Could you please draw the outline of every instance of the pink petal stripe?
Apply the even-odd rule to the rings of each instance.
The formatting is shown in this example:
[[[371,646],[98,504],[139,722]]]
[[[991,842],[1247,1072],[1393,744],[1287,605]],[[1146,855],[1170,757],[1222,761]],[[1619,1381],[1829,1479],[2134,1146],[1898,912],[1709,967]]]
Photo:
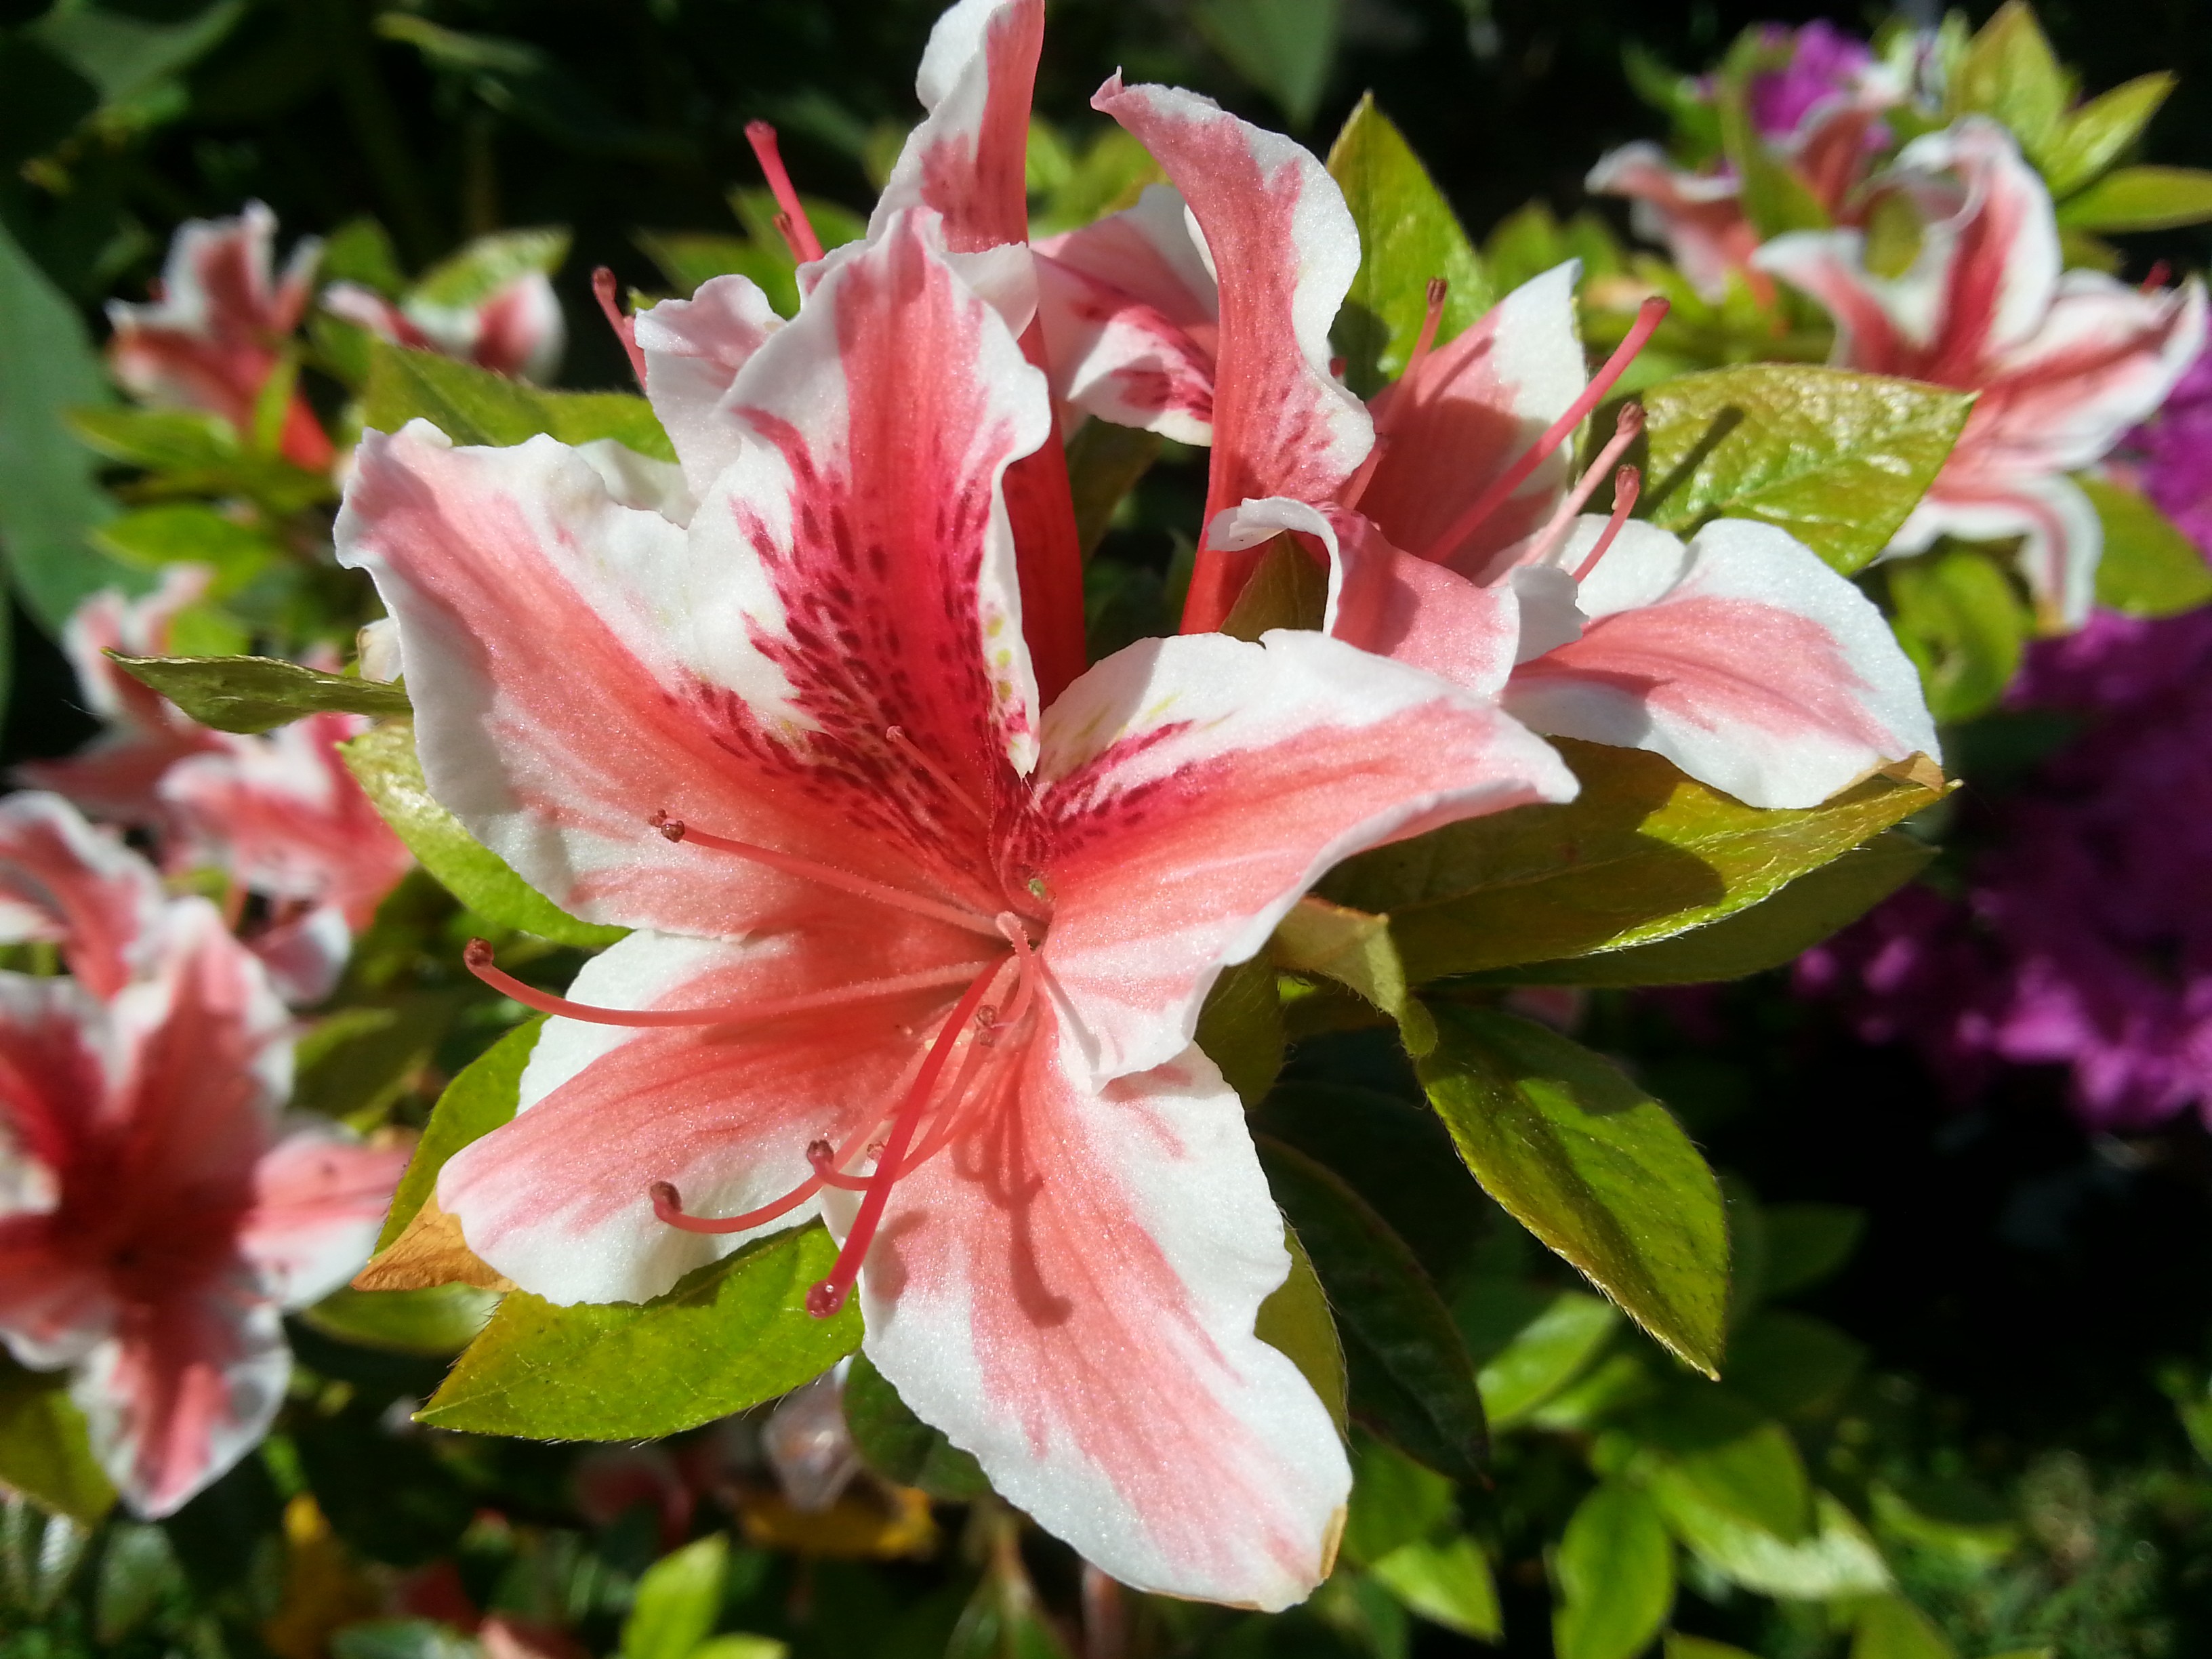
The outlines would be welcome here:
[[[152,966],[166,896],[156,871],[111,831],[95,829],[57,794],[26,791],[0,800],[0,939],[46,939],[59,943],[70,970],[94,996],[111,997],[131,977]]]
[[[868,234],[879,236],[898,212],[917,207],[931,208],[945,217],[946,246],[963,252],[1027,240],[1026,149],[1032,88],[1043,36],[1044,0],[959,0],[935,24],[917,78],[917,93],[928,114],[909,136],[873,210]]]

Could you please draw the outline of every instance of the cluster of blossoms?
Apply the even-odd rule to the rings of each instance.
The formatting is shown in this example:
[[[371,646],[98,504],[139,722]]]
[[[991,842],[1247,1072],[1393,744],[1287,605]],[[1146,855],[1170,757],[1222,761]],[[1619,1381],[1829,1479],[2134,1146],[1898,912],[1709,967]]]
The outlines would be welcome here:
[[[1430,327],[1404,379],[1367,406],[1332,374],[1328,331],[1361,257],[1350,212],[1315,157],[1186,92],[1109,82],[1094,102],[1146,143],[1170,179],[1128,211],[1053,242],[1028,244],[1022,151],[1043,19],[1039,0],[962,0],[937,25],[919,79],[926,107],[862,239],[823,256],[780,174],[804,301],[786,322],[746,277],[725,276],[622,323],[677,465],[539,437],[511,449],[459,448],[426,422],[364,437],[337,532],[341,559],[371,574],[398,628],[424,774],[436,798],[534,886],[580,918],[633,928],[554,997],[470,953],[478,975],[550,1017],[522,1078],[518,1115],[446,1163],[418,1228],[451,1225],[497,1274],[556,1304],[646,1300],[754,1238],[820,1217],[841,1248],[809,1306],[825,1316],[858,1291],[869,1358],[917,1413],[977,1457],[994,1487],[1114,1577],[1138,1587],[1272,1608],[1301,1599],[1328,1571],[1350,1479],[1342,1444],[1312,1386],[1253,1326],[1291,1262],[1238,1099],[1193,1039],[1201,1002],[1224,968],[1252,958],[1306,888],[1348,854],[1577,788],[1542,732],[1646,748],[1756,805],[1802,805],[1936,744],[1914,672],[1869,601],[1783,532],[1729,520],[1683,542],[1628,515],[1632,473],[1607,516],[1581,513],[1619,453],[1571,478],[1565,444],[1634,356],[1641,334],[1591,377],[1574,327],[1571,269],[1538,278],[1448,344]],[[1182,631],[1084,664],[1079,567],[1058,424],[1086,414],[1211,441],[1210,498]],[[1220,632],[1271,544],[1328,573],[1319,629]]]

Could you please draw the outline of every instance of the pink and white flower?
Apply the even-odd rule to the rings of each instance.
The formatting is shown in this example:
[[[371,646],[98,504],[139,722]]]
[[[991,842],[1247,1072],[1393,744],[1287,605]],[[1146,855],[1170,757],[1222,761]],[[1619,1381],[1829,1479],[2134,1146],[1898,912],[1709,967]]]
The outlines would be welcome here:
[[[367,1255],[404,1160],[404,1150],[369,1150],[331,1121],[281,1117],[290,1080],[289,1018],[253,957],[231,938],[211,904],[192,897],[164,907],[148,936],[149,969],[103,1000],[83,981],[0,975],[0,1336],[17,1362],[37,1370],[70,1369],[70,1394],[86,1416],[95,1455],[131,1507],[149,1518],[171,1513],[231,1467],[263,1437],[282,1401],[289,1370],[280,1316],[340,1286]]]
[[[94,996],[106,999],[149,970],[167,898],[156,870],[111,830],[92,826],[60,795],[27,790],[0,799],[0,943],[34,941],[58,945],[70,974]]]
[[[1527,283],[1454,341],[1433,345],[1442,292],[1404,375],[1364,408],[1328,373],[1328,327],[1358,268],[1358,236],[1333,180],[1310,154],[1188,93],[1113,82],[1094,100],[1146,143],[1179,189],[1223,278],[1213,356],[1213,455],[1207,527],[1193,578],[1186,629],[1218,627],[1273,538],[1288,531],[1331,562],[1328,632],[1493,696],[1538,731],[1650,750],[1756,806],[1808,806],[1885,763],[1937,749],[1916,674],[1871,604],[1784,532],[1746,522],[1711,525],[1687,546],[1652,526],[1615,520],[1577,516],[1636,430],[1632,421],[1572,490],[1566,476],[1568,442],[1657,324],[1653,307],[1595,380],[1588,374],[1573,316],[1574,267],[1566,264]]]
[[[272,273],[275,216],[260,202],[252,202],[236,218],[185,222],[173,240],[153,302],[137,305],[110,301],[112,367],[125,387],[149,402],[210,411],[243,432],[252,429],[256,402],[305,310],[322,244],[312,237],[300,241],[280,276]],[[295,391],[289,400],[279,439],[280,453],[301,467],[319,471],[332,464],[334,448],[307,403]]]
[[[520,270],[476,302],[461,305],[441,304],[416,294],[396,303],[365,285],[348,280],[331,283],[319,297],[322,308],[392,344],[439,353],[503,374],[543,382],[556,371],[566,344],[565,319],[549,276],[542,270]]]
[[[1869,271],[1856,232],[1799,233],[1776,239],[1759,252],[1758,263],[1820,301],[1837,319],[1836,363],[1975,392],[1978,401],[1936,483],[1892,542],[1892,556],[1923,551],[1944,534],[1975,538],[2022,538],[2021,567],[2050,623],[2076,626],[2088,616],[2103,531],[2088,498],[2065,476],[2102,459],[2129,428],[2155,409],[2205,343],[2206,297],[2196,278],[2174,289],[2137,290],[2093,270],[2064,270],[2049,191],[2000,125],[1975,116],[1911,143],[1900,155],[1894,182],[1939,208],[1911,270],[1889,279]]]
[[[454,449],[427,425],[367,437],[338,531],[343,558],[371,572],[398,625],[431,790],[538,889],[576,915],[635,927],[555,999],[471,961],[493,982],[553,1016],[524,1077],[519,1115],[447,1164],[437,1193],[473,1250],[520,1285],[559,1303],[646,1299],[755,1237],[823,1216],[842,1251],[810,1304],[826,1315],[858,1284],[871,1357],[915,1410],[979,1457],[997,1487],[1115,1577],[1153,1589],[1273,1607],[1302,1598],[1328,1570],[1349,1472],[1328,1413],[1291,1364],[1252,1334],[1256,1308],[1288,1272],[1281,1228],[1235,1096],[1192,1038],[1200,1003],[1224,965],[1251,957],[1310,881],[1351,851],[1575,787],[1555,754],[1485,700],[1316,634],[1147,641],[1097,665],[1044,708],[1024,638],[1015,528],[1001,482],[1051,431],[1045,378],[945,257],[936,215],[911,209],[826,267],[799,317],[760,339],[738,319],[721,355],[741,361],[721,400],[723,461],[687,525],[622,502],[591,460],[545,437],[508,450]]]

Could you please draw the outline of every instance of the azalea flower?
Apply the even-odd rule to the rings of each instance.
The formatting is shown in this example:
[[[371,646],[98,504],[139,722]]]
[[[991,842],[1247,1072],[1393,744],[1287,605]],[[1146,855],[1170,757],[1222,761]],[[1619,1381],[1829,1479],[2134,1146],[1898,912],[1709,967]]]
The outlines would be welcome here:
[[[110,361],[118,380],[134,394],[152,403],[209,410],[244,433],[252,430],[257,401],[305,310],[322,246],[318,239],[302,239],[279,276],[271,276],[275,215],[258,200],[233,219],[187,221],[174,235],[152,304],[110,303]],[[332,464],[334,448],[304,399],[295,392],[289,398],[279,438],[280,453],[299,466],[319,472]]]
[[[90,825],[65,799],[53,793],[25,790],[0,799],[0,943],[33,941],[58,945],[70,974],[94,996],[106,999],[148,970],[167,896],[157,872],[112,830]]]
[[[169,813],[158,792],[161,777],[180,759],[226,748],[226,736],[201,725],[112,661],[108,653],[139,657],[173,655],[172,630],[177,615],[204,595],[212,574],[204,566],[170,566],[155,592],[135,599],[112,589],[86,598],[64,626],[62,641],[87,708],[106,721],[109,728],[75,757],[23,763],[16,774],[24,782],[63,794],[88,812],[132,828],[158,830],[169,827]]]
[[[1579,512],[1639,429],[1632,414],[1578,484],[1568,487],[1568,442],[1656,328],[1664,307],[1647,305],[1627,340],[1593,379],[1575,330],[1571,264],[1531,280],[1448,345],[1434,345],[1443,294],[1432,289],[1429,320],[1402,377],[1365,407],[1330,374],[1328,327],[1358,266],[1358,232],[1334,182],[1312,155],[1188,93],[1113,81],[1093,100],[1147,144],[1189,206],[1180,224],[1156,204],[1121,216],[1115,238],[1198,233],[1222,279],[1211,361],[1212,455],[1206,536],[1194,572],[1185,629],[1219,626],[1273,538],[1292,532],[1330,561],[1328,631],[1503,700],[1507,709],[1540,732],[1650,750],[1756,806],[1808,806],[1884,763],[1938,750],[1917,676],[1878,613],[1857,590],[1781,530],[1740,520],[1711,525],[1687,545],[1658,527],[1626,520],[1634,489],[1621,489],[1610,519]]]
[[[324,309],[392,344],[442,354],[504,374],[541,382],[550,380],[558,367],[566,343],[565,319],[548,274],[535,269],[519,272],[481,300],[469,305],[442,305],[416,295],[397,303],[362,284],[350,282],[332,283],[319,297]]]
[[[2141,489],[2203,550],[2212,556],[2212,351],[2201,353],[2172,387],[2150,421],[2128,434],[2114,469]]]
[[[2195,278],[2176,289],[2136,290],[2097,270],[2063,269],[2055,214],[2046,189],[2002,126],[1975,116],[1910,144],[1899,156],[1897,183],[1949,210],[1926,226],[1921,251],[1910,271],[1893,280],[1870,272],[1856,232],[1798,233],[1778,238],[1759,252],[1758,264],[1808,293],[1836,317],[1838,364],[1974,392],[1978,398],[1965,429],[1935,483],[1890,544],[1891,556],[1923,551],[1945,534],[1982,539],[2021,537],[2021,566],[2049,623],[2077,627],[2089,614],[2103,529],[2090,501],[2065,475],[2102,459],[2127,429],[2157,407],[2205,342],[2205,296]]]
[[[1093,666],[1046,706],[1026,647],[1007,469],[1049,441],[1048,393],[1009,325],[954,272],[933,211],[907,209],[826,264],[799,317],[759,338],[749,296],[718,345],[698,301],[675,313],[700,361],[732,362],[715,473],[685,525],[624,501],[625,476],[546,437],[501,450],[453,448],[427,424],[366,438],[337,532],[343,559],[371,572],[398,628],[425,774],[434,795],[557,904],[637,930],[584,967],[564,999],[514,981],[472,951],[479,975],[551,1016],[523,1078],[517,1115],[444,1166],[435,1200],[496,1271],[553,1302],[645,1300],[761,1234],[823,1217],[841,1249],[808,1305],[826,1316],[858,1286],[869,1356],[917,1413],[977,1456],[996,1488],[1117,1578],[1158,1590],[1273,1607],[1302,1598],[1327,1571],[1350,1477],[1328,1413],[1291,1364],[1252,1334],[1255,1310],[1289,1271],[1281,1228],[1235,1096],[1192,1039],[1200,1004],[1224,965],[1251,957],[1310,882],[1352,851],[1576,787],[1552,750],[1483,699],[1315,633],[1146,641]],[[700,426],[669,404],[667,422],[696,479]]]
[[[280,1117],[290,1079],[290,1019],[255,958],[231,937],[207,901],[187,897],[160,908],[140,945],[151,958],[144,974],[102,998],[88,981],[0,975],[0,1337],[18,1363],[36,1370],[69,1369],[70,1396],[85,1415],[96,1458],[131,1507],[149,1518],[170,1514],[235,1463],[264,1435],[283,1399],[289,1370],[281,1312],[313,1302],[343,1283],[367,1255],[406,1157],[403,1149],[368,1149],[327,1120]],[[79,963],[98,947],[80,939],[68,952]]]

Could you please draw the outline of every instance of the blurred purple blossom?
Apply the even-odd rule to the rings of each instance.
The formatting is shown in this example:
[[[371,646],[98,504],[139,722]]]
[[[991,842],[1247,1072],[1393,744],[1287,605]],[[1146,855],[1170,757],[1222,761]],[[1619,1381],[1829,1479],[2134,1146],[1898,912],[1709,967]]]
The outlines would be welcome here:
[[[1794,31],[1776,24],[1765,30],[1769,44],[1778,50],[1786,45],[1790,55],[1786,68],[1762,71],[1753,76],[1748,91],[1749,112],[1759,134],[1771,139],[1789,139],[1796,135],[1810,113],[1826,100],[1857,95],[1876,61],[1869,44],[1823,20],[1815,20]]]
[[[2206,351],[2184,374],[2155,417],[2130,434],[2123,449],[2133,462],[2137,482],[2156,505],[2202,548],[2212,551],[2212,350]]]

